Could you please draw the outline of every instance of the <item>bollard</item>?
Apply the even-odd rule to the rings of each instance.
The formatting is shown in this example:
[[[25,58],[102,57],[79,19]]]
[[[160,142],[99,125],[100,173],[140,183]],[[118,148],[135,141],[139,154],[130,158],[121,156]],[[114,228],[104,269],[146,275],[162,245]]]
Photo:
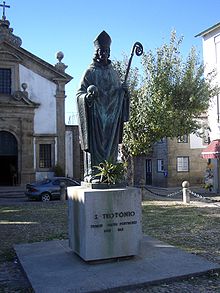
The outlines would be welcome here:
[[[141,187],[141,191],[142,201],[144,200],[144,192],[145,180],[142,178],[139,182],[139,183]]]
[[[188,181],[184,181],[182,184],[183,199],[183,203],[185,204],[189,204],[190,202],[190,198],[189,187],[189,183]]]
[[[66,191],[65,184],[66,183],[62,182],[60,184],[60,200],[64,201],[65,199],[66,201]]]

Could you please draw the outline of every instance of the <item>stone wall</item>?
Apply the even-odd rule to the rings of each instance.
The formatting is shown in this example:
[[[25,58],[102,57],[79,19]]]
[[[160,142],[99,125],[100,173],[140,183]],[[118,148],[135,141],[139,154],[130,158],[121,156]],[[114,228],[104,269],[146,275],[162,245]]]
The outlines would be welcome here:
[[[177,186],[181,186],[181,183],[186,180],[190,182],[190,185],[202,185],[204,178],[205,171],[207,163],[207,161],[201,158],[201,154],[202,150],[201,148],[195,149],[190,149],[190,142],[184,143],[177,143],[176,139],[170,140],[169,138],[168,143],[168,180],[168,187]],[[189,157],[189,172],[177,172],[177,156],[182,156]]]
[[[131,185],[139,185],[141,181],[146,182],[146,160],[151,160],[152,166],[152,186],[169,187],[174,187],[181,186],[182,182],[186,180],[190,182],[190,185],[202,185],[204,180],[204,176],[206,168],[207,162],[206,160],[201,158],[202,148],[190,148],[190,136],[187,143],[178,143],[176,138],[172,139],[165,139],[161,142],[155,143],[152,154],[149,156],[140,156],[131,158],[129,166],[130,171],[133,175],[133,179],[129,181]],[[189,170],[186,172],[177,172],[177,157],[189,157]],[[164,171],[159,171],[157,166],[158,160],[163,160]]]
[[[168,160],[167,139],[164,139],[159,142],[154,144],[152,158],[152,185],[156,186],[167,187],[167,185],[168,177],[164,175],[167,174],[168,168]],[[158,171],[158,165],[157,167],[158,161],[159,160],[163,160],[164,168],[164,172],[160,171]]]

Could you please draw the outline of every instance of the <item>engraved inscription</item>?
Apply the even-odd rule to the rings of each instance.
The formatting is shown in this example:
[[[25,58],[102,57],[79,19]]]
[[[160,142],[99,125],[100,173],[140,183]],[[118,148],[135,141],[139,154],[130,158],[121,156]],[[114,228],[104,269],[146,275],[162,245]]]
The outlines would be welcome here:
[[[136,215],[134,211],[122,211],[118,212],[114,212],[98,214],[94,214],[93,219],[96,220],[100,220],[98,224],[95,220],[95,223],[90,225],[90,227],[94,229],[98,229],[102,228],[104,233],[109,233],[115,231],[121,232],[125,231],[125,227],[127,226],[136,225],[137,221],[131,219]],[[101,220],[102,223],[100,223]]]

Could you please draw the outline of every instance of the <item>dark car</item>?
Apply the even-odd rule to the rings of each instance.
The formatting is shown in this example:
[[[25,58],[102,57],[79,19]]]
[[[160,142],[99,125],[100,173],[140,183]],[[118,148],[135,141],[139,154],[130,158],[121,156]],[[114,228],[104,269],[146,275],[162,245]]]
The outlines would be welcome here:
[[[65,189],[70,186],[78,186],[81,184],[75,180],[65,177],[55,177],[53,178],[44,180],[28,184],[26,184],[26,190],[25,194],[28,198],[29,199],[34,199],[44,201],[49,201],[53,199],[60,199],[61,193],[61,189],[60,184],[63,183],[65,184]]]

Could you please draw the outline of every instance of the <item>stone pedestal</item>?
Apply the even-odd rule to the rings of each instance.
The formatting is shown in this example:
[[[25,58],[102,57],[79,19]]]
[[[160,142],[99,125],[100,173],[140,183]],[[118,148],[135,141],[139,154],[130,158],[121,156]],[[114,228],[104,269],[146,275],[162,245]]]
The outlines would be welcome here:
[[[86,261],[99,260],[137,255],[139,253],[140,243],[142,238],[141,211],[141,194],[140,189],[134,188],[112,189],[90,189],[82,187],[68,187],[68,207],[69,245],[72,250]]]

